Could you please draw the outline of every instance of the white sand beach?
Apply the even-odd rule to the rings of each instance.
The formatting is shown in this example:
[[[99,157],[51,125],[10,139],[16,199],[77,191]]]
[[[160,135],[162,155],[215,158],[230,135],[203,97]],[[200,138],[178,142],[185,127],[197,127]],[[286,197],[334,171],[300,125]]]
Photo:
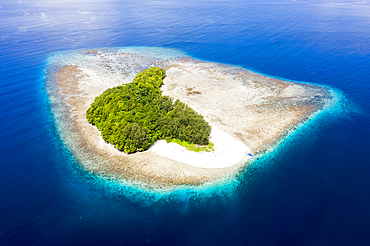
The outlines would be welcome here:
[[[222,168],[232,166],[239,163],[248,161],[252,157],[247,155],[250,151],[248,147],[245,144],[229,135],[215,126],[211,125],[212,129],[210,137],[210,141],[214,144],[214,151],[210,152],[196,152],[188,150],[186,148],[175,143],[168,143],[164,140],[158,141],[150,147],[149,151],[154,153],[192,166],[206,168]]]

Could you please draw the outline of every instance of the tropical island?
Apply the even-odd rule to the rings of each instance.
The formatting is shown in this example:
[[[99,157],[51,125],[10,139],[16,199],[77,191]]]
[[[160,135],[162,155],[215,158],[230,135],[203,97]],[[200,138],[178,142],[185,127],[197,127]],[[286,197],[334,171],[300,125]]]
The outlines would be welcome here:
[[[134,185],[152,188],[170,189],[179,185],[198,185],[223,180],[244,171],[253,159],[271,150],[299,127],[324,110],[331,104],[335,95],[333,91],[326,87],[304,83],[299,83],[263,76],[240,67],[197,60],[173,49],[157,48],[130,47],[59,52],[50,57],[46,71],[47,89],[54,116],[61,138],[81,167],[86,171],[105,178],[128,182]]]

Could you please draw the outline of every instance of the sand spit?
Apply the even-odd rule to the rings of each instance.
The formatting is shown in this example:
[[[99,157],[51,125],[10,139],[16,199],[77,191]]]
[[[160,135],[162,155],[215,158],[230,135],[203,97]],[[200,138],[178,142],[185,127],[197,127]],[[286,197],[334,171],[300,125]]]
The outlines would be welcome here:
[[[246,153],[258,154],[263,152],[271,145],[285,136],[287,132],[306,120],[311,115],[324,107],[331,98],[330,92],[326,88],[314,85],[289,82],[261,76],[239,67],[216,64],[174,55],[157,57],[149,49],[138,51],[112,49],[70,52],[51,58],[47,73],[49,95],[58,127],[62,138],[75,157],[86,170],[111,178],[129,180],[151,188],[163,188],[185,184],[196,185],[225,178],[234,175],[246,167],[250,158]],[[87,122],[85,115],[86,111],[95,98],[108,88],[131,82],[137,73],[152,66],[162,67],[167,71],[162,88],[163,94],[181,100],[203,115],[212,126],[211,140],[215,145],[215,151],[211,153],[193,153],[176,144],[158,141],[148,151],[129,155],[119,151],[102,139],[98,130]]]

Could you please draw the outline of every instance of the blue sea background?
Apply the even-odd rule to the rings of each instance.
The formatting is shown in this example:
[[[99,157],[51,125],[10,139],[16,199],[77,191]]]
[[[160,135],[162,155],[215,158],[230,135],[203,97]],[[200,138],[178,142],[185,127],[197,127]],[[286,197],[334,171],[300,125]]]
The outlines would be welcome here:
[[[370,78],[370,4],[366,1],[332,0],[315,0],[205,1],[201,0],[169,1],[47,0],[2,0],[0,6],[0,245],[292,245],[370,245],[370,239]],[[46,92],[44,73],[48,56],[54,52],[80,49],[127,46],[151,46],[177,49],[199,59],[242,66],[256,72],[285,79],[315,83],[332,87],[344,96],[336,108],[320,116],[280,145],[276,150],[254,162],[236,182],[231,189],[220,187],[207,194],[185,189],[172,195],[147,194],[97,179],[81,170],[59,137]]]

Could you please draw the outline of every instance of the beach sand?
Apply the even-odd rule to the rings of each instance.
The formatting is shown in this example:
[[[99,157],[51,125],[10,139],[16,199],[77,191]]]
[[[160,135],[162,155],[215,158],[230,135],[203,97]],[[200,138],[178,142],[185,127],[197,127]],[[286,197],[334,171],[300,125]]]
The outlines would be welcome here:
[[[116,50],[80,51],[65,55],[52,61],[48,69],[48,93],[61,137],[82,167],[86,170],[108,178],[128,180],[134,184],[154,188],[166,188],[178,185],[198,185],[232,177],[245,169],[252,158],[248,153],[255,155],[261,154],[314,113],[323,108],[330,99],[330,93],[326,88],[314,85],[289,82],[261,76],[239,67],[224,65],[192,59],[188,57],[165,58],[149,57],[141,54],[120,52]],[[163,140],[157,142],[146,151],[129,155],[119,151],[102,139],[97,128],[88,123],[85,114],[95,97],[108,88],[131,82],[138,72],[153,66],[163,67],[167,72],[162,88],[163,94],[182,101],[202,115],[212,125],[211,140],[214,144],[215,152],[196,153],[174,143],[167,143]]]
[[[149,149],[151,152],[185,164],[197,167],[206,168],[221,168],[233,166],[233,165],[246,163],[251,157],[249,156],[250,150],[245,144],[229,135],[215,126],[211,125],[212,129],[210,140],[214,145],[214,151],[208,152],[204,151],[200,152],[196,152],[188,150],[186,148],[175,143],[168,143],[164,140],[160,140],[153,144]]]

